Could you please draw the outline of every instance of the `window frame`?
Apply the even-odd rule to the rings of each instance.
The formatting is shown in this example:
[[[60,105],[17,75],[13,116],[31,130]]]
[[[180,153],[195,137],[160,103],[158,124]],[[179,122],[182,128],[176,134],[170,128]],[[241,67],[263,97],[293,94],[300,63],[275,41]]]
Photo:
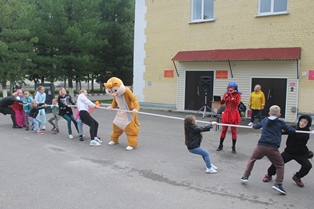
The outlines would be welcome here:
[[[271,2],[270,1],[271,6],[270,4],[270,10],[272,11],[268,12],[263,12],[259,11],[261,10],[261,1],[262,1],[264,0],[259,0],[258,3],[258,16],[266,16],[275,15],[288,14],[288,0],[286,0],[286,3],[287,7],[286,11],[274,12],[274,10],[275,0],[270,0]]]
[[[193,19],[194,13],[194,1],[196,0],[191,0],[191,14],[190,19],[191,23],[207,22],[214,21],[214,0],[211,0],[213,4],[212,12],[213,16],[212,18],[204,19],[204,5],[206,4],[203,2],[207,0],[200,0],[202,1],[201,10],[201,17],[203,18],[199,19]]]

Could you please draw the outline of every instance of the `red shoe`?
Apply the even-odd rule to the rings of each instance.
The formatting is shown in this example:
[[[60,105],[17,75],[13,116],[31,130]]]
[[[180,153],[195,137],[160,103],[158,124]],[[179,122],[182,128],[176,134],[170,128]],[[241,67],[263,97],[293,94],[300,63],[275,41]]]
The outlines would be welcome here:
[[[266,174],[263,179],[263,182],[268,182],[272,180],[272,176],[271,176],[267,174]]]
[[[296,176],[295,174],[292,178],[296,183],[299,187],[304,187],[304,183],[302,182],[300,178],[296,177]]]
[[[37,134],[41,135],[44,134],[42,131],[38,131]]]

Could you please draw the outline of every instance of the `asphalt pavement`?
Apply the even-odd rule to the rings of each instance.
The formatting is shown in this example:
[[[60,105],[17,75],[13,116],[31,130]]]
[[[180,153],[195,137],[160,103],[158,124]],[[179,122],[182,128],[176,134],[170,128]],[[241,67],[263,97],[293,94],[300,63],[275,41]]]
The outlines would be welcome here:
[[[272,189],[273,181],[264,184],[262,180],[270,163],[267,158],[257,161],[248,182],[244,184],[240,181],[247,163],[260,135],[260,131],[242,128],[238,128],[237,154],[231,154],[231,133],[228,132],[224,145],[224,151],[216,152],[221,129],[203,133],[203,140],[202,147],[210,152],[212,163],[218,167],[218,174],[205,174],[205,164],[200,156],[189,153],[184,145],[183,119],[187,113],[143,109],[142,112],[168,116],[162,117],[143,114],[139,114],[139,120],[141,124],[138,139],[138,147],[132,151],[126,151],[127,141],[124,133],[120,139],[120,144],[112,146],[108,145],[112,128],[112,123],[116,112],[97,108],[92,115],[99,123],[99,135],[103,141],[102,147],[89,147],[89,140],[88,127],[84,126],[85,141],[79,141],[78,135],[72,126],[75,139],[69,139],[66,130],[66,124],[64,119],[59,120],[60,132],[56,135],[50,131],[51,127],[48,123],[44,135],[37,135],[32,131],[26,131],[22,129],[13,129],[9,116],[0,115],[0,209],[46,209],[67,208],[92,209],[96,208],[133,209],[145,208],[155,209],[168,208],[172,209],[199,208],[225,209],[230,208],[253,209],[267,209],[276,208],[288,209],[313,208],[314,200],[314,171],[310,172],[303,180],[305,188],[298,187],[292,179],[293,174],[300,168],[296,162],[289,162],[285,167],[285,179],[283,185],[288,195],[281,195]],[[197,119],[206,121],[215,120],[209,117],[202,119],[201,115],[197,115]],[[314,149],[313,135],[308,144],[310,148]],[[283,136],[281,151],[283,150],[286,136]]]

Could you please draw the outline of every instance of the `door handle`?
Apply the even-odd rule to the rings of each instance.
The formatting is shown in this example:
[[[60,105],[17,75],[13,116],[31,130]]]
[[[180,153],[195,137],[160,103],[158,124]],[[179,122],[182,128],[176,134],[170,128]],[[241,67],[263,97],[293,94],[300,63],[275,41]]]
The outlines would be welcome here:
[[[197,90],[197,95],[200,96],[199,87],[198,85]]]

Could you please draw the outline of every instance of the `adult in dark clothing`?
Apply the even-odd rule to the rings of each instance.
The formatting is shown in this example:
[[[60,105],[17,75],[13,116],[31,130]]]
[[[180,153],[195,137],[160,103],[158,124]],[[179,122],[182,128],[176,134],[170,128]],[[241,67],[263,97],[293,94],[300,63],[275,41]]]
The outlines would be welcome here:
[[[304,183],[300,179],[308,174],[312,167],[311,163],[308,159],[308,151],[307,143],[310,137],[308,133],[292,133],[294,134],[289,134],[286,143],[286,147],[282,153],[281,153],[284,163],[294,160],[300,164],[301,166],[300,170],[294,174],[292,178],[298,186],[303,187]],[[311,126],[312,122],[312,118],[307,115],[301,115],[298,120],[297,126],[292,126],[297,130],[306,131],[310,131],[309,127]],[[272,175],[276,175],[276,167],[272,164],[268,169],[267,173],[262,181],[268,182],[272,179]],[[282,133],[285,134],[287,133]]]
[[[11,95],[6,97],[1,100],[0,101],[0,113],[5,114],[3,115],[9,114],[11,115],[11,119],[13,123],[13,128],[23,128],[16,124],[15,118],[15,114],[11,107],[11,106],[14,102],[23,103],[23,101],[17,99],[13,96]]]

